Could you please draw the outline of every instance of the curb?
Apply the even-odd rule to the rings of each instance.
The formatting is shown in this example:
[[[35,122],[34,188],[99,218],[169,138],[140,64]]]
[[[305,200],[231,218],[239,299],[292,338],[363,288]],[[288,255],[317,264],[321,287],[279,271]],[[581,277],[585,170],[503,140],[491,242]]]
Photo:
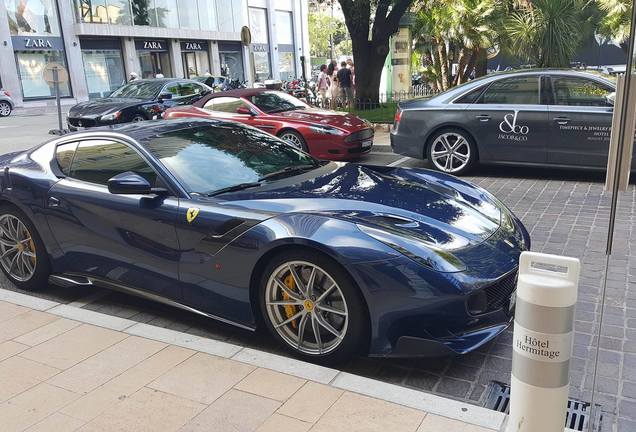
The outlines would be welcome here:
[[[0,288],[0,300],[81,322],[183,347],[221,357],[284,373],[293,376],[333,386],[345,390],[430,413],[495,431],[500,431],[507,417],[505,414],[474,405],[356,375],[338,370],[250,348],[163,328],[76,307]]]

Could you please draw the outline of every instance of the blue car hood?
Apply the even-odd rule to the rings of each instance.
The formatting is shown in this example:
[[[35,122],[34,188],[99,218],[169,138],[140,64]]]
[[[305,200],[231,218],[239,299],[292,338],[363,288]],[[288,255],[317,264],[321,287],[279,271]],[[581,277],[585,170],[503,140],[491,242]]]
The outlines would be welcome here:
[[[332,163],[305,175],[274,182],[262,187],[224,195],[225,204],[270,213],[304,213],[321,214],[399,232],[404,235],[415,236],[445,250],[453,250],[483,242],[499,228],[501,220],[501,205],[485,191],[455,177],[427,170],[340,163]]]

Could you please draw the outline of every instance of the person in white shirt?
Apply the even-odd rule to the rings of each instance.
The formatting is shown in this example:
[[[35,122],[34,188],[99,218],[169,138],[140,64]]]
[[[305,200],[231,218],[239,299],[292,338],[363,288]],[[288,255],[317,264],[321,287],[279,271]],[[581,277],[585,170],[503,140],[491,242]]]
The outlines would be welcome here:
[[[327,64],[322,64],[320,67],[320,72],[318,76],[317,88],[320,95],[320,104],[323,109],[327,106],[327,92],[329,89],[330,82],[326,72],[327,68]]]

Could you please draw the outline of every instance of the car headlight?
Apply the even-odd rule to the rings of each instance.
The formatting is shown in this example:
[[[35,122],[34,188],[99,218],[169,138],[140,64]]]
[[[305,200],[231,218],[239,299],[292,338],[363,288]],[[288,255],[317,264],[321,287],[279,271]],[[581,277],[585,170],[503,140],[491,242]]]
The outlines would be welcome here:
[[[112,113],[101,116],[100,119],[102,121],[113,121],[118,119],[121,115],[121,111],[117,111]]]
[[[359,229],[366,234],[390,247],[416,262],[431,269],[441,272],[460,272],[466,269],[464,263],[451,253],[438,248],[433,247],[421,241],[393,233],[386,230],[374,228],[366,225],[356,224]]]
[[[316,125],[312,125],[308,128],[313,132],[321,134],[332,135],[342,136],[346,134],[347,132],[341,130],[334,127],[328,126]]]

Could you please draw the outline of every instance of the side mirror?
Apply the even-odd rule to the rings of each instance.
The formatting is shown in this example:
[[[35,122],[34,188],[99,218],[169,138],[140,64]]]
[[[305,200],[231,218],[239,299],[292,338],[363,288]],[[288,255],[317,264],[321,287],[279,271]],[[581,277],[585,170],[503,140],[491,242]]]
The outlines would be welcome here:
[[[160,94],[158,99],[161,101],[164,100],[168,100],[172,99],[173,95],[170,93],[163,93],[161,94]]]
[[[111,194],[149,194],[153,192],[151,186],[147,180],[134,172],[129,171],[116,175],[108,180],[108,189]]]
[[[237,107],[236,113],[239,114],[254,116],[255,114],[249,108],[242,106],[238,108]]]

